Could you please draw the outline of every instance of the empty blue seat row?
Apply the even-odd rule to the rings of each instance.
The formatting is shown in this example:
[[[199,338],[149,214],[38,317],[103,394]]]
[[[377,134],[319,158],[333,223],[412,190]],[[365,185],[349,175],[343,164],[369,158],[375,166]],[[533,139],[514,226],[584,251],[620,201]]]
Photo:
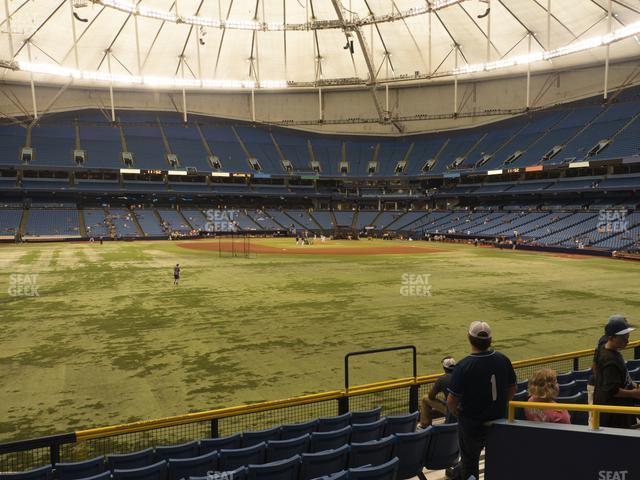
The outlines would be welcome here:
[[[235,450],[221,450],[187,458],[170,458],[146,465],[139,465],[145,455],[149,458],[153,455],[152,448],[126,456],[116,456],[100,457],[82,462],[56,464],[55,469],[49,466],[27,472],[12,474],[0,474],[1,480],[51,480],[54,476],[61,480],[119,480],[175,480],[187,478],[197,478],[215,472],[226,472],[231,480],[245,478],[253,480],[309,480],[341,472],[349,468],[351,474],[353,469],[395,465],[392,470],[397,469],[397,478],[404,480],[422,474],[422,468],[441,469],[454,465],[458,458],[457,424],[434,425],[416,432],[395,434],[379,440],[342,446],[321,452],[299,453],[286,458],[269,461],[267,457],[267,446],[264,442],[254,446]],[[174,454],[181,447],[181,455],[189,451],[189,444],[175,447]],[[377,477],[359,476],[357,471],[354,478],[373,478]],[[364,468],[360,473],[369,472]],[[128,457],[128,461],[122,461],[124,457]],[[162,452],[168,454],[168,449]]]

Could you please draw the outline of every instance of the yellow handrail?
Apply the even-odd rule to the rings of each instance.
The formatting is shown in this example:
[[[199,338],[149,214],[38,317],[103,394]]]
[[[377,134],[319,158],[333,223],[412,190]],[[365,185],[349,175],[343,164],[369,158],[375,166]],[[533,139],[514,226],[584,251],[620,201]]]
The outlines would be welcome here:
[[[629,407],[619,406],[597,405],[573,404],[548,402],[509,401],[508,410],[508,422],[515,422],[515,408],[522,408],[549,409],[561,410],[580,411],[585,411],[593,413],[591,428],[594,430],[600,429],[600,413],[612,413],[636,415],[640,415],[640,407]]]

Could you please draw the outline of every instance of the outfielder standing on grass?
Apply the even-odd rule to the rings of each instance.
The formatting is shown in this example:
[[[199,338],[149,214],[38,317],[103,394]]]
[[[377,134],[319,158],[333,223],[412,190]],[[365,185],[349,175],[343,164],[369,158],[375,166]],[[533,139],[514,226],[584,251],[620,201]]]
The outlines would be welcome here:
[[[175,268],[174,266],[174,286],[177,286],[179,282],[180,278],[180,268],[179,264],[176,264]]]

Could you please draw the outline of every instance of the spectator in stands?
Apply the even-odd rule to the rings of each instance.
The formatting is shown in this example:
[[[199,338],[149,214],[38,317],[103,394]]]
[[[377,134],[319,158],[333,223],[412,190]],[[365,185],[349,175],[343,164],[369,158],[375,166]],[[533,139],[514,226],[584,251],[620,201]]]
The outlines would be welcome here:
[[[441,364],[444,370],[444,375],[438,378],[431,388],[428,394],[423,397],[421,403],[419,428],[426,428],[431,425],[434,410],[447,417],[448,413],[447,405],[446,401],[451,380],[452,373],[456,364],[455,359],[450,356],[442,358]],[[442,394],[443,399],[438,398],[438,394]]]
[[[557,380],[557,374],[555,370],[545,368],[535,372],[528,382],[528,389],[530,396],[528,402],[552,403],[559,393],[559,388]],[[524,413],[527,419],[531,421],[570,424],[570,416],[567,410],[526,408]]]
[[[594,405],[633,406],[635,400],[640,400],[640,390],[631,379],[624,360],[620,352],[621,349],[625,348],[629,340],[629,333],[635,329],[630,327],[625,317],[618,315],[610,317],[605,327],[605,333],[607,340],[598,351],[595,369],[595,380]],[[637,422],[633,415],[606,413],[600,413],[600,424],[607,427],[630,428]]]
[[[588,404],[593,404],[595,385],[595,377],[596,365],[598,361],[599,352],[602,347],[607,343],[608,337],[605,332],[599,339],[595,348],[592,364],[592,372],[588,379],[587,386]],[[592,416],[592,412],[589,412],[589,424],[591,424]],[[609,320],[610,321],[616,316],[612,316]]]
[[[505,417],[508,403],[516,393],[516,376],[510,360],[503,354],[491,349],[492,335],[490,327],[485,321],[473,321],[468,330],[468,338],[471,348],[471,353],[457,364],[452,375],[447,402],[448,408],[458,419],[458,429],[463,479],[467,480],[472,477],[479,478],[479,462],[480,454],[485,445],[488,431],[491,421]]]

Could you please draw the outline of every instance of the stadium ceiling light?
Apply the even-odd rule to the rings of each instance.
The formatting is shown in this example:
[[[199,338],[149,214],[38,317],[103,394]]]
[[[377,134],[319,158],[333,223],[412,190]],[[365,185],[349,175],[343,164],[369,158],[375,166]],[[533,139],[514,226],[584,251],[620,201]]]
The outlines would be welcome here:
[[[614,43],[621,40],[634,36],[640,33],[640,22],[636,22],[611,33],[595,37],[572,43],[568,45],[551,50],[542,52],[537,52],[529,54],[487,63],[463,65],[451,72],[455,75],[474,73],[486,71],[491,71],[521,65],[525,65],[536,62],[549,60],[559,57],[590,50],[596,48]]]
[[[314,21],[298,24],[286,24],[279,22],[261,22],[250,20],[222,20],[194,15],[182,15],[172,12],[139,5],[131,1],[123,0],[90,0],[94,3],[131,14],[166,21],[207,27],[259,31],[278,31],[289,30],[293,31],[308,30],[354,28],[377,23],[391,22],[428,13],[430,11],[438,10],[470,0],[435,0],[431,2],[423,3],[407,10],[385,15],[371,15],[361,18],[355,15],[353,20],[345,24],[338,20]]]
[[[265,80],[258,82],[247,80],[190,79],[171,77],[139,76],[82,71],[48,64],[41,64],[22,61],[8,61],[0,60],[0,68],[83,80],[102,81],[111,83],[147,86],[153,88],[163,87],[168,88],[232,89],[284,89],[290,86],[309,87],[314,85],[303,83],[289,82],[282,80]],[[523,55],[488,63],[463,65],[456,69],[438,75],[439,78],[454,75],[460,75],[491,71],[548,60],[559,57],[585,51],[607,45],[640,34],[640,22],[636,22],[608,34],[591,38],[549,51],[539,52]],[[329,84],[334,85],[353,85],[361,83],[361,79],[356,78],[348,79],[335,79]]]
[[[148,86],[152,88],[171,87],[177,88],[232,89],[251,89],[255,88],[274,89],[282,89],[287,88],[288,82],[281,80],[265,80],[261,82],[233,80],[203,80],[173,77],[139,76],[83,71],[46,64],[40,64],[22,61],[12,63],[8,62],[0,62],[0,67],[9,68],[15,70],[83,80],[98,81],[121,84]]]

